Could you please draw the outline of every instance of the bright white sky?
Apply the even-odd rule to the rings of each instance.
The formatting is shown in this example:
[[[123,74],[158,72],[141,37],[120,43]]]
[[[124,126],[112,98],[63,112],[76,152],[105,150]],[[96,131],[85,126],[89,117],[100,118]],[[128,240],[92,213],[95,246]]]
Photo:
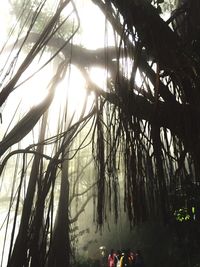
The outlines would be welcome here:
[[[81,2],[79,12],[80,10],[81,27],[82,25],[83,30],[82,37],[81,35],[80,40],[83,44],[83,45],[88,47],[89,48],[93,49],[101,47],[104,47],[105,43],[105,32],[107,24],[108,24],[104,16],[99,8],[93,4],[92,4],[90,0],[78,0],[79,4]],[[113,36],[110,30],[110,32],[109,36],[107,36],[107,41],[109,45],[113,45],[114,41]]]
[[[90,49],[95,49],[100,47],[104,47],[105,43],[105,28],[106,22],[105,18],[99,8],[94,5],[90,0],[76,0],[77,6],[79,13],[81,24],[81,34],[77,37],[74,38],[74,41],[81,45]],[[42,80],[41,77],[33,81],[34,90],[30,91],[30,87],[27,91],[27,85],[25,89],[20,89],[22,93],[22,97],[26,105],[32,105],[37,102],[41,100],[41,82]],[[7,30],[9,23],[12,27],[12,25],[9,14],[9,4],[8,0],[3,0],[1,5],[0,14],[1,35],[0,38],[0,50],[6,39]],[[81,104],[78,102],[78,96],[81,96],[85,94],[83,90],[85,91],[85,84],[79,73],[76,72],[76,78],[70,83],[73,84],[73,94],[71,94],[71,103],[74,102],[73,104],[75,109]],[[95,68],[91,70],[93,80],[95,80],[99,83],[104,86],[105,82],[105,71],[100,69]],[[111,37],[107,38],[107,43],[113,44],[113,34]],[[40,79],[40,86],[36,86],[36,82]],[[16,102],[16,97],[17,96],[13,97],[13,102]],[[2,56],[1,54],[0,63],[2,66]],[[55,101],[58,102],[58,98],[57,96]],[[10,97],[10,102],[12,99],[12,97]],[[49,78],[49,72],[48,74],[48,80]],[[49,0],[47,1],[53,1]],[[32,67],[29,68],[32,69]]]

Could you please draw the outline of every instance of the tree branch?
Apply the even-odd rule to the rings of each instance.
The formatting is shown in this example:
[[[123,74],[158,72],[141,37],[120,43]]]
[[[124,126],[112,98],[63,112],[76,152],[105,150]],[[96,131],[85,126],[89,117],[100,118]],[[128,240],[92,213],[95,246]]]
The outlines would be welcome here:
[[[92,194],[91,196],[89,196],[85,202],[83,204],[79,210],[76,214],[71,220],[70,218],[70,222],[71,224],[75,222],[76,222],[81,213],[84,212],[86,206],[90,200],[93,196]]]

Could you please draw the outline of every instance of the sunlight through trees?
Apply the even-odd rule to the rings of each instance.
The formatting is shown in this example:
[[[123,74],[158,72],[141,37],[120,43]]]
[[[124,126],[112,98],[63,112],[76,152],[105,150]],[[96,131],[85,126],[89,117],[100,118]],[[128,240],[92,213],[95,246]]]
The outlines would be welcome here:
[[[181,266],[195,266],[198,262],[200,206],[200,140],[199,107],[200,37],[200,5],[198,0],[190,1],[113,0],[109,1],[99,0],[36,0],[6,0],[0,12],[3,29],[1,38],[0,77],[1,81],[0,102],[0,120],[1,124],[0,137],[0,194],[1,266],[16,267],[50,267],[75,266],[82,235],[88,234],[89,222],[96,229],[103,232],[106,224],[119,230],[119,224],[129,225],[131,229],[145,223],[160,225],[160,231],[166,225],[174,237],[174,243],[188,251],[187,260]],[[95,239],[85,241],[93,245]]]

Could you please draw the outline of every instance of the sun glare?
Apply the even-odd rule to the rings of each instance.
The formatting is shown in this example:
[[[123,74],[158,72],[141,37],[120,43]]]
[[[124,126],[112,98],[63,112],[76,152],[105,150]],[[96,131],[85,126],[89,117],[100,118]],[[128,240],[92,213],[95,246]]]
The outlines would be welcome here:
[[[99,47],[104,47],[105,43],[105,29],[106,21],[100,10],[93,4],[90,1],[82,0],[76,2],[81,21],[81,31],[77,38],[78,39],[78,43],[81,44],[89,49],[95,49]],[[70,78],[66,78],[62,83],[60,83],[56,91],[52,105],[52,111],[62,103],[67,101],[70,112],[80,113],[86,97],[86,82],[81,74],[76,68],[72,67]],[[21,99],[25,110],[37,105],[47,96],[47,85],[51,76],[52,71],[45,67],[45,70],[40,72],[32,78],[17,89],[14,93],[19,100]],[[101,68],[92,67],[90,71],[91,79],[104,90],[106,90],[106,77],[107,73]],[[7,12],[9,15],[9,5],[8,1],[3,1],[0,13],[0,23],[5,26],[1,27],[5,32],[6,37],[6,30]],[[31,64],[26,72],[26,75],[22,77],[22,81],[33,73],[38,66],[34,64]],[[112,44],[113,44],[113,37],[109,37]],[[53,112],[52,116],[56,116],[57,112]],[[91,19],[93,22],[91,25]],[[5,35],[1,33],[1,36]],[[75,43],[77,42],[74,38]]]
[[[41,58],[42,62],[36,58],[29,66],[18,82],[17,86],[20,85],[11,93],[2,109],[3,122],[0,134],[2,138],[6,132],[6,134],[10,132],[32,107],[35,107],[43,101],[47,96],[49,88],[48,86],[55,73],[55,64],[49,64],[42,70],[35,75],[30,79],[26,81],[43,63],[48,58],[49,60],[49,54],[43,51],[42,57]],[[87,114],[93,105],[94,97],[93,93],[87,91],[87,82],[79,70],[75,67],[71,66],[65,77],[56,87],[54,98],[49,109],[48,130],[48,134],[52,136],[57,133],[59,121],[59,114],[66,115],[70,119],[73,115],[73,124],[77,121],[82,113]],[[82,1],[84,8],[79,8],[82,31],[78,37],[73,40],[75,44],[80,44],[89,49],[95,49],[99,47],[104,47],[105,43],[104,35],[105,33],[105,19],[97,8],[88,1]],[[8,34],[7,30],[8,20],[10,19],[9,8],[9,1],[5,0],[2,0],[0,14],[1,33],[0,42],[0,50],[5,42]],[[24,148],[33,143],[37,143],[38,141],[40,123],[37,123],[31,132],[24,137],[22,141],[12,146],[12,149]],[[90,73],[92,80],[105,90],[106,86],[106,75],[105,70],[98,68],[91,68]],[[21,51],[15,70],[16,71],[21,62],[25,58],[26,54]],[[5,66],[3,60],[10,52],[3,52],[1,59],[1,66]],[[1,210],[0,219],[5,218],[6,214],[2,208]],[[0,248],[4,247],[2,241],[4,237],[1,234],[0,239]],[[7,66],[6,72],[12,59],[10,59]],[[80,0],[76,3],[80,6]],[[93,19],[94,23],[90,24]]]
[[[91,77],[91,80],[96,84],[102,89],[106,91],[107,87],[107,79],[109,76],[109,74],[105,69],[97,67],[92,67],[89,72]]]
[[[65,112],[71,114],[75,113],[79,116],[83,107],[86,96],[86,83],[83,77],[76,67],[72,66],[71,66],[69,71],[66,75],[65,79],[59,84],[56,90],[54,98],[52,105],[52,112],[55,114],[52,116],[56,116],[55,111],[57,108],[62,107],[62,106],[66,108],[67,106],[67,111]]]

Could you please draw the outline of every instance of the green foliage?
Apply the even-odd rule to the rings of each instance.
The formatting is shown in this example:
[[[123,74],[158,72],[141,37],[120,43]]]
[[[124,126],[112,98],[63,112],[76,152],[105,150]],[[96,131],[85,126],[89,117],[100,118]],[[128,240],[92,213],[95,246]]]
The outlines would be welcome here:
[[[175,8],[177,4],[177,0],[150,0],[151,4],[155,6],[157,9],[159,13],[170,12],[175,9]]]
[[[161,3],[160,2],[162,10],[163,14],[165,12],[170,12],[176,8],[177,4],[177,0],[163,0],[165,1],[160,1]]]
[[[11,1],[11,15],[15,17],[16,17],[16,21],[19,21],[18,25],[20,29],[27,30],[31,29],[32,32],[37,33],[41,33],[44,28],[46,25],[50,20],[55,11],[56,6],[52,5],[51,6],[49,1],[33,0],[24,0],[26,1],[18,0],[15,0]],[[75,25],[73,27],[73,21],[67,19],[59,29],[55,35],[55,36],[60,37],[64,39],[67,39],[71,33],[72,29]],[[61,14],[60,20],[59,23],[61,24],[64,20],[67,17]]]
[[[159,14],[164,13],[168,13],[168,12],[170,13],[176,8],[178,0],[149,0],[152,5],[155,6]]]
[[[176,220],[180,222],[187,221],[191,219],[189,214],[187,208],[180,208],[180,209],[175,211],[174,213]]]

